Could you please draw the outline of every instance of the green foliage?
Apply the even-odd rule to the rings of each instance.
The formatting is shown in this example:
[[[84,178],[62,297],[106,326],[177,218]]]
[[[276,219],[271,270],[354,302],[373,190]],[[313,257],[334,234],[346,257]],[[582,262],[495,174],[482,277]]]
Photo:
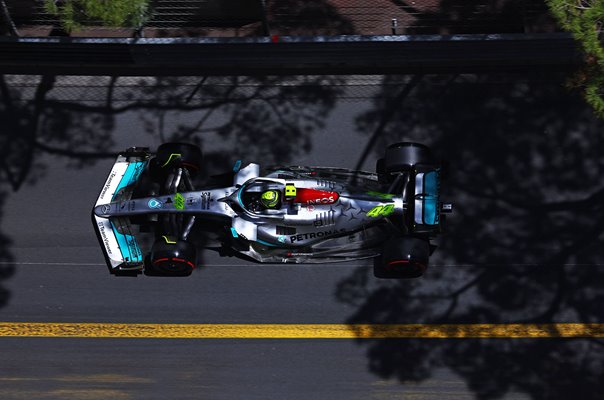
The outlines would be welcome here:
[[[58,16],[64,29],[68,32],[75,30],[87,25],[99,25],[113,27],[128,27],[135,28],[144,24],[148,17],[149,5],[149,0],[64,0],[60,2],[53,0],[45,0],[45,8],[46,12]]]
[[[546,0],[548,6],[562,28],[570,32],[580,44],[585,54],[585,64],[570,83],[571,87],[578,88],[582,90],[586,100],[600,117],[604,118],[604,51],[601,32],[604,24],[604,3],[600,0]]]

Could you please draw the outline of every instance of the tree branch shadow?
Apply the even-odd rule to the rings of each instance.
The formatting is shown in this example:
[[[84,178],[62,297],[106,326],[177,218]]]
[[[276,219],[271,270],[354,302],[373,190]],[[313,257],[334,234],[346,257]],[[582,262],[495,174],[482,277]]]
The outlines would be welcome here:
[[[604,233],[604,208],[601,201],[603,161],[601,155],[604,146],[600,133],[604,125],[579,98],[566,92],[562,85],[565,77],[544,73],[537,75],[460,76],[451,84],[445,76],[425,78],[390,121],[379,138],[374,138],[376,151],[380,152],[387,143],[408,140],[425,142],[450,162],[449,179],[443,183],[444,197],[456,205],[432,261],[434,265],[422,279],[415,281],[381,282],[369,277],[366,269],[359,269],[336,288],[337,299],[358,309],[346,319],[348,323],[392,324],[401,323],[504,323],[603,322],[604,311],[596,306],[604,297],[604,261],[601,250]],[[522,392],[534,399],[565,399],[579,394],[583,398],[597,398],[604,386],[601,380],[603,352],[602,346],[590,339],[489,340],[465,339],[461,340],[363,340],[358,343],[367,347],[368,368],[382,378],[398,378],[402,383],[427,380],[437,368],[446,367],[463,377],[478,399],[499,398],[511,392]],[[381,121],[385,93],[375,98],[373,109],[357,118],[358,129],[370,133]],[[385,77],[384,87],[388,88],[393,77]]]
[[[297,155],[311,150],[311,135],[323,126],[341,90],[342,78],[330,76],[252,77],[208,77],[199,85],[199,78],[181,77],[131,77],[0,76],[0,124],[7,128],[0,133],[0,158],[1,188],[17,191],[25,185],[32,185],[43,177],[46,167],[43,155],[53,155],[68,161],[71,167],[89,168],[99,160],[114,159],[121,148],[116,148],[115,131],[118,117],[138,120],[152,142],[179,141],[194,143],[207,148],[201,180],[230,169],[237,159],[260,161],[266,165],[290,162]],[[14,259],[10,249],[10,238],[5,234],[1,243],[0,253],[5,263]],[[5,266],[0,275],[0,280],[8,280],[15,266],[0,264]],[[197,238],[202,247],[211,241],[211,235],[198,234]],[[4,304],[10,294],[3,289]],[[216,142],[225,143],[224,147],[216,146]]]

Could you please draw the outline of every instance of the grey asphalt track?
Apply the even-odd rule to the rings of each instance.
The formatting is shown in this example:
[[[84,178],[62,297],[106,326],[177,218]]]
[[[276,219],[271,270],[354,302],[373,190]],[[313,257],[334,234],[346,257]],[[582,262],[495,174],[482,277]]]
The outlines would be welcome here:
[[[420,395],[426,399],[471,397],[462,380],[444,370],[430,380],[404,388],[396,381],[380,379],[368,371],[365,350],[351,340],[230,340],[78,339],[2,338],[0,342],[0,396],[4,399],[200,399],[222,399],[395,398]],[[109,275],[91,235],[84,234],[79,240],[74,237],[64,244],[56,236],[49,237],[46,245],[24,242],[14,250],[18,260],[17,271],[7,285],[12,294],[9,304],[0,313],[2,321],[60,322],[185,323],[342,323],[355,308],[337,301],[334,295],[337,284],[359,266],[359,262],[338,265],[264,266],[231,259],[209,258],[209,265],[187,279],[135,278],[117,278]]]
[[[0,310],[0,321],[58,322],[193,323],[342,323],[355,308],[335,300],[336,285],[360,264],[325,266],[262,266],[230,258],[225,259],[206,253],[207,265],[188,279],[134,278],[117,278],[109,275],[89,220],[91,206],[112,164],[111,160],[100,161],[95,166],[82,170],[69,167],[60,158],[52,157],[43,160],[48,167],[45,179],[10,196],[2,223],[14,242],[12,250],[17,262],[16,273],[4,285],[12,293],[8,304]],[[341,398],[361,399],[397,396],[402,392],[399,383],[380,379],[368,371],[364,349],[349,340],[142,340],[2,338],[0,342],[0,398],[7,399],[278,399]],[[333,165],[353,167],[356,145],[345,145],[341,136],[326,140],[299,163],[315,164],[329,157]],[[119,132],[140,132],[135,115],[129,115],[118,127],[119,148],[134,145],[156,145],[144,134],[124,137]],[[469,394],[460,380],[447,373],[443,389],[438,379],[410,389],[410,393],[436,390]],[[349,113],[358,106],[353,103],[340,112]],[[336,147],[342,151],[335,153],[328,150]]]
[[[43,155],[37,181],[5,196],[1,229],[12,242],[9,248],[15,260],[15,273],[1,282],[11,295],[0,311],[0,322],[42,322],[191,323],[307,323],[550,322],[602,322],[602,256],[598,248],[601,232],[595,231],[595,243],[572,247],[575,236],[539,242],[546,232],[527,230],[526,236],[508,232],[509,221],[526,221],[532,213],[488,198],[479,185],[446,190],[459,207],[435,257],[435,265],[421,281],[400,283],[375,282],[367,262],[321,265],[259,265],[204,252],[204,266],[187,279],[117,278],[108,274],[89,219],[91,207],[113,161],[104,159],[79,170],[59,156]],[[469,340],[249,340],[0,338],[0,399],[454,399],[491,398],[520,399],[566,398],[571,392],[586,400],[602,388],[602,347],[595,341]],[[355,167],[369,136],[355,131],[355,118],[373,106],[371,102],[338,102],[324,128],[313,133],[310,148],[289,161],[293,163]],[[161,139],[145,134],[137,113],[125,113],[117,119],[112,138],[116,151],[131,145],[157,146]],[[583,198],[599,188],[580,165],[574,173],[561,161],[560,169],[586,181],[570,194],[553,183],[543,183],[550,200]],[[597,134],[601,126],[589,115],[579,140],[592,169],[601,171],[601,162],[590,154],[602,146]],[[430,111],[423,127],[390,135],[437,143],[441,152],[452,142],[438,139],[430,124],[440,117]],[[538,152],[522,172],[533,188],[542,171],[542,154]],[[587,218],[572,208],[574,223],[592,229],[600,208]],[[473,287],[463,296],[455,295],[454,306],[442,301],[449,288]],[[498,151],[488,152],[488,140],[472,149],[496,163]],[[557,160],[562,142],[543,152],[546,160]],[[503,170],[515,170],[500,163],[486,174],[490,180]],[[488,215],[480,206],[470,209],[473,198],[489,203]],[[371,151],[363,167],[371,170],[378,154]],[[496,182],[515,189],[518,184],[514,176]],[[535,130],[519,137],[529,142],[543,133]],[[217,141],[205,141],[207,152],[222,147]],[[468,175],[472,159],[464,158],[469,163],[457,168]],[[417,96],[411,103],[419,109],[426,100]],[[562,220],[559,213],[535,224]],[[488,240],[493,229],[499,232],[499,242]],[[476,126],[474,139],[478,140],[482,127]],[[459,156],[451,147],[448,158]],[[522,248],[522,257],[516,256],[516,248]],[[406,129],[400,120],[395,129]]]

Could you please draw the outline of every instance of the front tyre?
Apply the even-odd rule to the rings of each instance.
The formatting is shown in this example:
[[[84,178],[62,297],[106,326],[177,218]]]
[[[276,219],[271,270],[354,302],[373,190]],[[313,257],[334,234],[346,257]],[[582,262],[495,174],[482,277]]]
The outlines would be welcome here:
[[[382,250],[382,256],[374,259],[374,276],[378,278],[389,279],[409,279],[421,277],[424,273],[429,263],[430,247],[428,240],[412,237],[402,237],[399,236],[391,238],[384,243]]]
[[[194,245],[185,241],[163,236],[154,243],[151,253],[146,263],[145,274],[152,276],[189,276],[196,266],[197,256],[197,251]]]
[[[201,168],[202,158],[202,153],[200,148],[196,145],[185,143],[177,143],[169,142],[159,146],[155,157],[152,161],[152,173],[157,176],[165,176],[170,171],[176,168],[182,168],[186,169],[191,177],[195,177]]]

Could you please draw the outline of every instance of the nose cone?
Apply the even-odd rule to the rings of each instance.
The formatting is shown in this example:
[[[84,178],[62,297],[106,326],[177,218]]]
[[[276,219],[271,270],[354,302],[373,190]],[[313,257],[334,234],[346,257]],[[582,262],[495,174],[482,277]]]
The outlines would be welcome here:
[[[110,215],[112,207],[111,204],[102,204],[104,205],[99,205],[94,208],[94,214],[99,217],[108,218]]]

